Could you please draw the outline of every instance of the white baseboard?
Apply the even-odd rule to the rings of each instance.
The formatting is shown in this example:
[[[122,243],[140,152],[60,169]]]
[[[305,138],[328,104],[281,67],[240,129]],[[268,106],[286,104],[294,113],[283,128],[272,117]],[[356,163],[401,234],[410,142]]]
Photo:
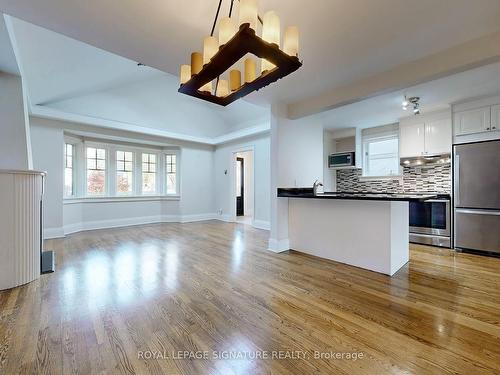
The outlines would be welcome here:
[[[44,238],[44,239],[48,239],[61,238],[65,236],[64,229],[63,227],[58,227],[60,228],[55,227],[57,228],[44,228],[43,232]]]
[[[209,220],[215,219],[217,215],[212,213],[206,214],[180,215],[159,215],[118,219],[91,221],[65,225],[64,228],[60,229],[57,233],[63,233],[57,237],[63,237],[65,235],[90,230],[114,228],[157,223],[184,223]],[[51,230],[48,234],[56,233],[56,231],[51,228]],[[55,237],[48,237],[46,234],[45,238],[57,238]]]
[[[253,220],[252,223],[252,225],[254,228],[266,230],[270,230],[270,223],[269,221],[257,220]]]
[[[69,224],[61,228],[48,228],[44,229],[44,239],[60,238],[66,235],[83,231],[114,228],[131,226],[158,223],[185,223],[212,220],[218,220],[226,222],[234,222],[234,218],[230,215],[220,215],[213,213],[208,213],[204,214],[178,215],[161,215],[105,220],[91,221]],[[257,229],[270,230],[270,224],[268,221],[258,220],[254,220],[251,225]],[[289,246],[281,240],[279,246],[280,249]],[[288,250],[288,248],[281,250],[276,252]]]
[[[275,240],[277,239],[269,239],[268,250],[278,253],[286,251],[290,249],[289,239]]]

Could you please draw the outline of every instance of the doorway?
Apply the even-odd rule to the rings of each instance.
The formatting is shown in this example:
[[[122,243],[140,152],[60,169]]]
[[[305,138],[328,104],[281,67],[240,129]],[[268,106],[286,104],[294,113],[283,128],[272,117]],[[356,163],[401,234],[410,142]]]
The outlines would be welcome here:
[[[245,173],[244,172],[244,158],[240,157],[237,157],[236,162],[236,216],[244,216],[244,199],[245,191],[244,177]]]
[[[235,221],[251,225],[253,220],[254,208],[254,166],[253,149],[249,150],[233,152],[234,173],[233,181],[234,193],[232,206],[233,204],[234,209],[233,213]]]

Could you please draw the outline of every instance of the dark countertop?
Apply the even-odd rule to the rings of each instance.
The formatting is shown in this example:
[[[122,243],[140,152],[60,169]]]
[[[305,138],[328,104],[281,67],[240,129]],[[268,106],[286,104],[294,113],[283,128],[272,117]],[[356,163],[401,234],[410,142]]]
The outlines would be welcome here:
[[[365,192],[361,193],[353,192],[328,192],[315,194],[314,196],[312,188],[278,188],[277,195],[278,197],[299,198],[324,199],[362,200],[391,201],[424,201],[428,199],[434,199],[438,197],[438,194],[411,194],[389,193],[381,193]]]

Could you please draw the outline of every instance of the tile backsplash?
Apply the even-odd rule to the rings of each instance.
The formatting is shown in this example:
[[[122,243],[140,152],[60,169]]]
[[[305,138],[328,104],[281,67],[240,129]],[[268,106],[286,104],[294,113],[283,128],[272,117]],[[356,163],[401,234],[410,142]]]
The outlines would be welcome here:
[[[337,191],[347,191],[360,192],[364,191],[379,192],[404,193],[412,192],[423,193],[427,192],[436,193],[451,193],[451,169],[449,164],[447,165],[438,165],[430,167],[428,166],[424,168],[418,167],[404,167],[403,172],[402,183],[398,180],[376,180],[364,181],[360,179],[362,171],[358,169],[349,169],[337,170]]]

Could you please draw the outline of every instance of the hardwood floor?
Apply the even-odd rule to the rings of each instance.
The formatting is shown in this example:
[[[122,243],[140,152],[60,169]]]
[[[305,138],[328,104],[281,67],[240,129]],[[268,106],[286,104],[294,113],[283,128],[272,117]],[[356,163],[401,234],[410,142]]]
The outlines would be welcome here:
[[[57,250],[57,272],[27,285],[0,293],[0,374],[102,374],[106,373],[141,374],[260,374],[264,373],[291,374],[334,373],[339,374],[442,374],[483,374],[500,373],[500,260],[413,245],[410,262],[392,278],[379,274],[294,252],[275,254],[266,250],[268,233],[243,225],[211,221],[186,224],[161,224],[79,233],[60,240],[47,241],[46,248]],[[329,352],[344,353],[344,358],[315,358],[315,351],[327,356]],[[296,358],[253,359],[259,352],[261,356],[292,356]],[[218,355],[238,355],[245,358],[215,359],[213,351]],[[189,359],[190,351],[209,359]],[[347,358],[359,352],[357,360]]]

